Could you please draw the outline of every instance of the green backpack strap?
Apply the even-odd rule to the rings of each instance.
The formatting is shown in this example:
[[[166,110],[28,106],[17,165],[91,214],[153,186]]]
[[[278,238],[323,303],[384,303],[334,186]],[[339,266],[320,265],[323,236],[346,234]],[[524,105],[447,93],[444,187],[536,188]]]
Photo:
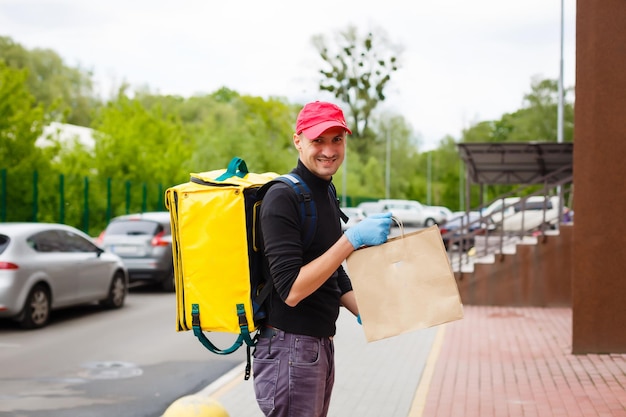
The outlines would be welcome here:
[[[224,355],[232,353],[238,349],[244,342],[248,345],[253,346],[254,343],[250,335],[249,329],[245,313],[245,309],[243,304],[237,304],[237,314],[239,319],[240,333],[237,339],[232,346],[226,349],[219,349],[209,340],[201,329],[199,305],[197,304],[192,304],[192,326],[194,334],[207,349],[216,354]]]
[[[246,164],[243,159],[238,157],[233,157],[231,160],[225,172],[216,179],[216,181],[223,181],[232,177],[236,176],[240,178],[244,178],[249,172]]]
[[[251,362],[250,347],[255,345],[255,342],[250,334],[245,312],[245,308],[243,304],[238,304],[236,305],[239,321],[240,333],[234,343],[229,348],[221,349],[215,346],[208,338],[201,329],[199,304],[192,304],[192,323],[193,333],[206,348],[212,352],[221,355],[225,355],[233,353],[245,342],[247,346],[247,362],[244,379],[248,380],[250,376],[251,366]]]

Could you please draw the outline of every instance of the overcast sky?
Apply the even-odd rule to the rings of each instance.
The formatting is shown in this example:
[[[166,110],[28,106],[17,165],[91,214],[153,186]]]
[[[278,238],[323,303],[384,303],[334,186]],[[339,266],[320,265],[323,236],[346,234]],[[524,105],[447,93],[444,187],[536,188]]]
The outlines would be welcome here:
[[[0,35],[9,37],[28,48],[50,48],[59,54],[67,65],[93,70],[101,92],[106,96],[124,80],[134,86],[147,85],[154,92],[187,96],[198,93],[211,93],[223,86],[244,94],[266,97],[282,96],[295,103],[330,98],[317,92],[318,70],[323,66],[310,40],[317,33],[330,36],[353,24],[362,32],[381,29],[391,42],[403,46],[401,69],[393,75],[387,94],[386,108],[403,115],[421,139],[421,150],[434,148],[445,134],[459,139],[462,129],[478,121],[497,119],[521,107],[524,94],[529,92],[533,77],[559,79],[562,0],[320,0],[313,2],[278,0],[253,1],[169,0],[110,0],[97,2],[81,0],[0,0]],[[575,77],[575,0],[564,0],[564,86],[573,88]]]

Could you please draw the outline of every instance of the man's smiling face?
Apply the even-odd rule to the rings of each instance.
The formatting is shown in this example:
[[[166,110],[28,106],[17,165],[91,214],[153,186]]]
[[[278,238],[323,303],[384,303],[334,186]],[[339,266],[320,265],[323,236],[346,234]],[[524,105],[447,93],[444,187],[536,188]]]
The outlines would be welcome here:
[[[300,159],[303,163],[312,173],[321,178],[328,180],[335,174],[341,165],[345,156],[346,136],[346,131],[343,127],[336,126],[325,130],[318,138],[307,138],[304,133],[298,135],[294,134],[294,143],[300,155]]]

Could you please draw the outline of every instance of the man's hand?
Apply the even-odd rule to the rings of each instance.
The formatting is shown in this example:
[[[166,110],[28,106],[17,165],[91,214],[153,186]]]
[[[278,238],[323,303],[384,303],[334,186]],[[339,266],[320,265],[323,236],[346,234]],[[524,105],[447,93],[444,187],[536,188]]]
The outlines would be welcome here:
[[[391,212],[385,212],[387,213],[376,214],[367,217],[363,220],[345,231],[346,236],[354,248],[357,249],[363,245],[372,246],[378,245],[386,242],[390,231],[391,223]]]

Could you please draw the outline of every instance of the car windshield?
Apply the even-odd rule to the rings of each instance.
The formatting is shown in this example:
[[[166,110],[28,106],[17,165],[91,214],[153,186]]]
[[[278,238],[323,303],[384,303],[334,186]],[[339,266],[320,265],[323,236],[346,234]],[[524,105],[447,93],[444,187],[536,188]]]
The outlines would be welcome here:
[[[524,210],[544,210],[544,207],[547,211],[552,209],[552,202],[548,200],[546,201],[525,201],[524,204],[518,202],[514,207],[516,212]]]
[[[140,220],[134,220],[130,221],[116,221],[111,223],[106,230],[106,234],[111,235],[154,235],[163,230],[163,227],[158,223],[150,221]]]

